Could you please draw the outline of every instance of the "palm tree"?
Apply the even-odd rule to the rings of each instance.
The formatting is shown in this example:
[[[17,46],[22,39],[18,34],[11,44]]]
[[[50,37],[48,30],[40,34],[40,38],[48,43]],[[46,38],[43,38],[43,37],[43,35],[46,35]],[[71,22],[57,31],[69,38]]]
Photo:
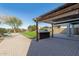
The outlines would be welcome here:
[[[15,33],[16,31],[16,29],[20,28],[18,27],[22,25],[22,21],[20,19],[13,16],[7,16],[0,18],[6,21],[4,23],[10,26],[11,26],[14,31]]]

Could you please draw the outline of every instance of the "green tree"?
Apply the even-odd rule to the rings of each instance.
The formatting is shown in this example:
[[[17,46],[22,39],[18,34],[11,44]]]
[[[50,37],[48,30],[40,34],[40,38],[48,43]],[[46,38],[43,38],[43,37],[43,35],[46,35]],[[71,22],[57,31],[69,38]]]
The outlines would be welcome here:
[[[35,31],[36,30],[36,26],[34,25],[29,25],[28,27],[28,31]]]
[[[13,16],[6,16],[1,19],[3,19],[6,21],[4,23],[10,26],[11,26],[15,33],[17,31],[15,30],[20,28],[18,27],[22,25],[22,21],[20,19]]]

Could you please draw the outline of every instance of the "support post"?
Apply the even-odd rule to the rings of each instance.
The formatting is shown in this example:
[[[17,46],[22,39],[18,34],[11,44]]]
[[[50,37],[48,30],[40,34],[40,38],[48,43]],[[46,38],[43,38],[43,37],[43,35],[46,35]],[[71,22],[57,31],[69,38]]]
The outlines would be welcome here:
[[[53,28],[53,24],[51,24],[52,26],[52,38],[53,36],[53,30],[54,32]]]
[[[72,24],[72,35],[74,35],[74,24]]]
[[[36,41],[40,40],[39,39],[38,36],[39,38],[38,31],[38,21],[36,21]]]
[[[68,31],[68,36],[71,37],[71,29],[70,25],[71,25],[69,22],[67,27],[68,29],[67,33]]]

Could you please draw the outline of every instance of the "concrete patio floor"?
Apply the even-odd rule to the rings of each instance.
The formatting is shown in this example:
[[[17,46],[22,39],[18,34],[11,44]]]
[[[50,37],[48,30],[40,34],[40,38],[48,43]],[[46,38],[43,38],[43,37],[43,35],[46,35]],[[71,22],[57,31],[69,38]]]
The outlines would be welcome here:
[[[76,39],[78,40],[75,40],[69,39],[71,40],[67,39],[67,40],[63,38],[54,37],[54,38],[43,39],[38,42],[37,42],[33,40],[31,42],[28,53],[26,54],[29,56],[79,56],[79,41],[78,41],[79,38]]]

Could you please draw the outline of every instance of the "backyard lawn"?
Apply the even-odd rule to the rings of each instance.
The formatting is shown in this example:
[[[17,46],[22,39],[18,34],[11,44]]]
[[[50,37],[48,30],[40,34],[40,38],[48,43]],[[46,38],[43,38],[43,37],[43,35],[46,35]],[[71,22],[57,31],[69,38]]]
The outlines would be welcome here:
[[[36,32],[34,31],[25,31],[27,32],[23,32],[22,34],[27,37],[31,39],[37,38],[36,37]]]

